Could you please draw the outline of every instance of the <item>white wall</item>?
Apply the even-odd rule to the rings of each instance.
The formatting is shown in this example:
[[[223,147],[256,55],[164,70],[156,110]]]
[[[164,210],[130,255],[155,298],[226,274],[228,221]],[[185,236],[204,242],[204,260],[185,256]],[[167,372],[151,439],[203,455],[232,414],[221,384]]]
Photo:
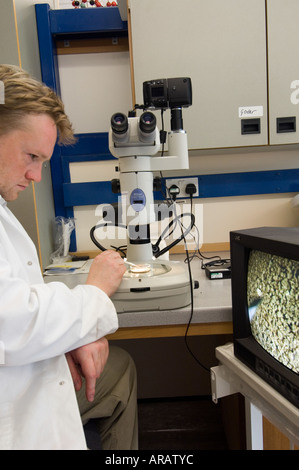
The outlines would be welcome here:
[[[51,8],[53,8],[56,0],[41,0],[37,1],[31,0],[14,0],[15,4],[18,27],[22,65],[25,69],[39,79],[41,77],[40,68],[37,34],[34,5],[44,3],[49,4]]]
[[[127,114],[128,110],[132,108],[132,102],[129,59],[129,51],[125,52],[97,53],[75,55],[62,55],[58,56],[58,61],[60,73],[61,92],[67,114],[71,117],[73,124],[76,133],[99,132],[107,132],[109,128],[111,115],[117,112],[122,112]]]

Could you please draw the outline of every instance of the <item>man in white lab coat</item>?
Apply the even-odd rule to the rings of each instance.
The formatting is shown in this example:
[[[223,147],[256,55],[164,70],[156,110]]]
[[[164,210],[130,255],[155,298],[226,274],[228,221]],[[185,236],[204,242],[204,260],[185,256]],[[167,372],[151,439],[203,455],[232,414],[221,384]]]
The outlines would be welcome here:
[[[55,282],[44,284],[35,247],[23,228],[7,207],[7,201],[12,201],[33,181],[40,182],[43,163],[50,160],[57,137],[62,145],[74,142],[72,127],[65,113],[60,99],[49,89],[32,78],[25,72],[15,67],[0,65],[0,81],[4,99],[0,100],[0,449],[87,449],[81,420],[80,411],[85,423],[91,418],[100,418],[99,425],[103,449],[128,449],[137,447],[136,379],[134,365],[128,354],[117,348],[111,348],[108,355],[108,343],[104,336],[113,332],[118,328],[117,314],[109,297],[115,292],[125,271],[124,262],[116,252],[107,251],[95,258],[85,285],[80,285],[71,290],[62,283]],[[80,404],[79,412],[76,390]]]

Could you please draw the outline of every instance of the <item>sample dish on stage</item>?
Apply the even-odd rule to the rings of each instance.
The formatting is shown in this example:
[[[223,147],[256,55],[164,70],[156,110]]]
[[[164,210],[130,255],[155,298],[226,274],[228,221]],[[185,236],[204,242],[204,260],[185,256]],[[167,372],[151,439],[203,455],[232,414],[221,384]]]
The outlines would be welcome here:
[[[165,274],[171,270],[171,266],[164,264],[155,264],[145,263],[143,264],[129,265],[124,277],[130,278],[135,277],[149,277],[158,276],[164,274]]]

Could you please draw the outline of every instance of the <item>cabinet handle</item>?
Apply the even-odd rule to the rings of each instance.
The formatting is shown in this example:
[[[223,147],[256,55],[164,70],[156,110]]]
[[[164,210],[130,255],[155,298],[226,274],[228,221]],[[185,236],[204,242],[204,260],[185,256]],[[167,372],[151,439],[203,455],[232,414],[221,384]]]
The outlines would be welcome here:
[[[281,117],[276,119],[276,129],[277,133],[281,133],[296,132],[296,116],[293,116],[289,117]]]
[[[242,119],[241,122],[241,133],[242,135],[251,134],[260,134],[261,132],[260,119],[258,118],[254,119]]]

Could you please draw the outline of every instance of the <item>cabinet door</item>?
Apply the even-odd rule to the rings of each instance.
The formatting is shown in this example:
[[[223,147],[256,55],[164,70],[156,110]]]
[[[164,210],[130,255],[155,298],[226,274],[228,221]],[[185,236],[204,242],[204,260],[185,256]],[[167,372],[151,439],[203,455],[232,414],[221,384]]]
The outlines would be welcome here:
[[[193,105],[183,111],[184,127],[188,134],[189,149],[233,147],[267,144],[267,103],[265,0],[253,0],[249,2],[237,0],[182,0],[130,0],[129,4],[131,18],[132,54],[137,104],[143,103],[142,85],[145,80],[186,76],[191,78],[193,91]],[[244,135],[241,131],[241,122],[244,117],[250,121],[243,121]],[[166,114],[165,125],[170,122]],[[243,117],[239,118],[239,107]]]
[[[19,65],[20,61],[19,51],[19,47],[17,34],[14,4],[13,0],[1,0],[0,5],[0,35],[1,39],[0,44],[0,64],[15,64]]]
[[[298,0],[269,0],[267,4],[268,32],[269,96],[269,114],[270,144],[299,143],[299,70],[298,66],[299,32],[298,26],[299,20],[299,4]]]

